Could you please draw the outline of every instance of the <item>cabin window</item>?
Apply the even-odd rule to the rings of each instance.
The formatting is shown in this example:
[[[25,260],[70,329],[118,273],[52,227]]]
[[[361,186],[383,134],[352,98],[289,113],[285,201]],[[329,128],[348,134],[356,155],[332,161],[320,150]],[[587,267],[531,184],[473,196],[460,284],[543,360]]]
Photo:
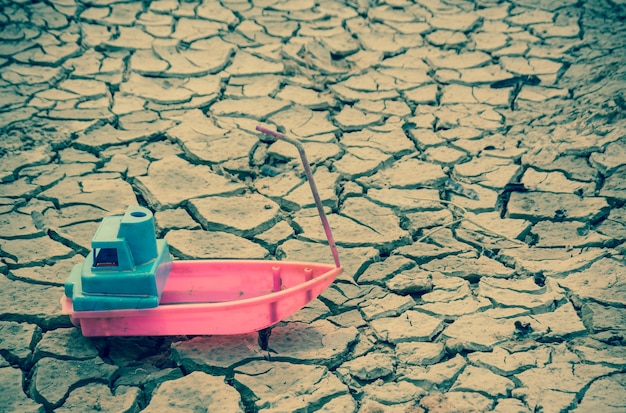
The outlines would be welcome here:
[[[116,248],[97,248],[94,252],[94,267],[118,267],[118,257]]]

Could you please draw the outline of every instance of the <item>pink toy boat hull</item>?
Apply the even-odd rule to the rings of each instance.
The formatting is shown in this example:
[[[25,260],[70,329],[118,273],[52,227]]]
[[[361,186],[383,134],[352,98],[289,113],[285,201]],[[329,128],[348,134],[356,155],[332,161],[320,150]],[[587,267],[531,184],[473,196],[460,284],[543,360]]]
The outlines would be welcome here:
[[[64,296],[61,301],[64,313],[69,315],[74,324],[81,327],[84,336],[137,336],[178,335],[228,335],[248,333],[268,327],[293,314],[319,295],[342,272],[342,268],[324,264],[299,262],[250,260],[200,260],[196,261],[174,261],[158,307],[142,309],[95,311],[74,311],[71,299]]]

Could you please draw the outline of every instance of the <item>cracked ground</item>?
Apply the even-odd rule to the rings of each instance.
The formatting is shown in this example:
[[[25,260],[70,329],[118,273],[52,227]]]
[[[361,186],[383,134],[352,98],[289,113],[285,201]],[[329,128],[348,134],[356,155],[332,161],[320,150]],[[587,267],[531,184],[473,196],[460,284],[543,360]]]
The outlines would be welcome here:
[[[328,0],[143,0],[0,0],[0,412],[471,412],[626,412],[626,248],[626,3],[622,0]],[[256,333],[239,336],[84,338],[59,307],[65,279],[89,251],[91,238],[103,216],[123,213],[127,205],[143,205],[155,213],[157,235],[166,239],[177,259],[227,258],[333,262],[296,151],[285,142],[269,140],[254,130],[257,123],[303,141],[339,250],[345,272],[320,297],[272,329],[268,351],[260,348]]]

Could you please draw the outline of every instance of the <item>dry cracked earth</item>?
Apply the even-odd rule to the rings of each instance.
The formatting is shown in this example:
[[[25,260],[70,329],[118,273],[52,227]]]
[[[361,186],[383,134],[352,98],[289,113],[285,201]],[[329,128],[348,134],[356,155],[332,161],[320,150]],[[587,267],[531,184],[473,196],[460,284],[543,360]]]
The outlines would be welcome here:
[[[333,0],[143,0],[2,0],[0,20],[0,412],[489,412],[626,412],[626,267],[625,263],[626,213],[626,4],[621,0]],[[84,259],[101,216],[122,213],[127,205],[142,204],[155,212],[158,235],[167,239],[176,258],[251,258],[333,262],[294,148],[269,140],[253,130],[258,123],[281,131],[304,142],[339,249],[345,273],[314,302],[272,330],[268,352],[260,348],[256,335],[85,339],[61,312],[59,302],[70,267]]]

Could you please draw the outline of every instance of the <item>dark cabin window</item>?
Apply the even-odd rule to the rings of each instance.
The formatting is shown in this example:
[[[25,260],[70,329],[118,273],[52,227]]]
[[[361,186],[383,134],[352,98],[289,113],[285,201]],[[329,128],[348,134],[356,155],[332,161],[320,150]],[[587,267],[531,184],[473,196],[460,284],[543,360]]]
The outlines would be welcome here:
[[[119,266],[118,261],[117,249],[113,248],[99,248],[94,251],[94,267],[115,267]]]

